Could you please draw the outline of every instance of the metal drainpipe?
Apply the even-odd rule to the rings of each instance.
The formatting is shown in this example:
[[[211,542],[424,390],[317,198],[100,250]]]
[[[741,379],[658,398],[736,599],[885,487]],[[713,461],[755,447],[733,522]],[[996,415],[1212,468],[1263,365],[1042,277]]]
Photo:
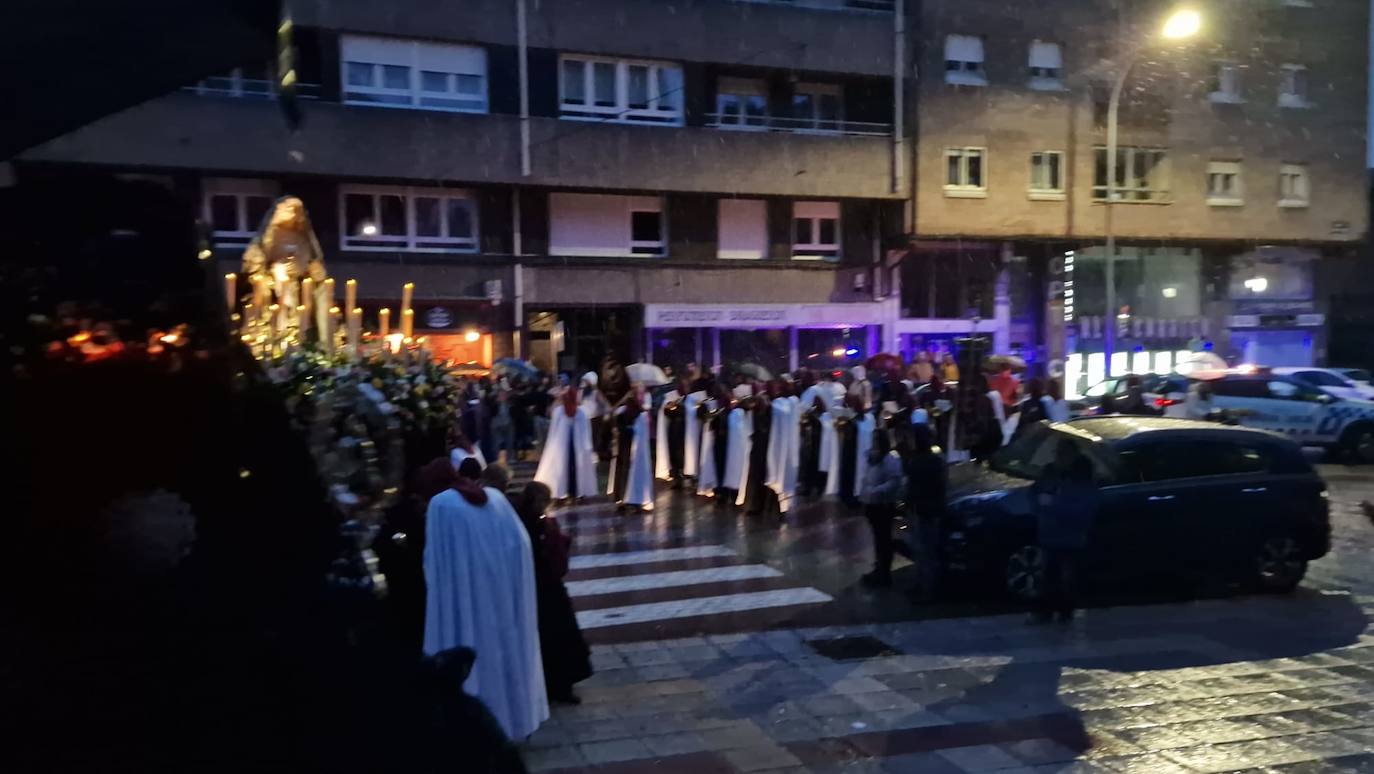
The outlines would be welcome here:
[[[894,11],[894,62],[893,66],[894,80],[894,118],[891,150],[892,154],[891,165],[891,193],[899,193],[902,188],[902,151],[904,140],[904,109],[905,37],[905,19],[904,0],[896,0]]]

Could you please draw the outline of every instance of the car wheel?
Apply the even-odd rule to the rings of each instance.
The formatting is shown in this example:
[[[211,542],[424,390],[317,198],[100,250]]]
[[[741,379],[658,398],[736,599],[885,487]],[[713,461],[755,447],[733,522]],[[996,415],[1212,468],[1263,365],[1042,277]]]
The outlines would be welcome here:
[[[1374,463],[1374,424],[1362,423],[1348,428],[1342,440],[1342,447],[1348,460],[1358,463]]]
[[[1029,601],[1037,600],[1043,595],[1046,576],[1046,559],[1044,551],[1036,545],[1026,545],[1014,551],[1007,559],[1005,574],[1005,589],[1010,596],[1018,600]]]
[[[1259,549],[1255,562],[1256,580],[1258,586],[1262,591],[1275,592],[1287,592],[1296,588],[1306,574],[1307,562],[1302,556],[1301,548],[1296,540],[1290,537],[1271,537],[1263,542]]]

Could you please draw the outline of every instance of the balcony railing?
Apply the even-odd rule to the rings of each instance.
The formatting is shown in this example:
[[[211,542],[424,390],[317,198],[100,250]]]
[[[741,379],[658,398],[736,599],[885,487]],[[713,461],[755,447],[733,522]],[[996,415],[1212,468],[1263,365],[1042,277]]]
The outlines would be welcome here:
[[[708,127],[735,131],[778,132],[825,135],[868,136],[890,136],[893,124],[868,122],[765,116],[742,116],[738,114],[711,113],[706,115]]]
[[[828,10],[892,12],[895,6],[895,0],[735,0],[739,2],[749,2]]]
[[[276,99],[277,95],[275,82],[271,80],[242,78],[227,76],[213,76],[184,89],[201,95],[270,100]],[[298,97],[304,99],[319,99],[321,88],[320,84],[298,83],[296,87]]]

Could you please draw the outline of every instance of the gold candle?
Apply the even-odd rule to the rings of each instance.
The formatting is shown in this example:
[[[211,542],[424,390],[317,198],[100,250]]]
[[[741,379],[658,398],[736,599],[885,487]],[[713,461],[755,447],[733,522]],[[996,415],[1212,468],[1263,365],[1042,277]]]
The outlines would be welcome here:
[[[310,322],[310,317],[307,306],[303,304],[297,306],[296,310],[298,321],[299,330],[298,335],[299,340],[303,343],[305,333],[309,330]]]
[[[408,282],[403,285],[403,292],[401,304],[402,314],[404,315],[405,311],[412,307],[414,284],[413,282]]]
[[[402,310],[402,317],[401,321],[402,329],[402,333],[405,338],[409,339],[413,337],[414,309],[407,308]]]
[[[354,279],[348,279],[345,284],[345,303],[343,308],[352,311],[356,306],[356,301],[357,281]]]
[[[236,289],[236,274],[227,272],[224,276],[226,305],[228,312],[232,314],[235,310],[237,304]]]
[[[380,337],[384,338],[390,334],[390,315],[391,313],[389,308],[382,308],[379,312],[379,323]]]
[[[324,332],[323,342],[326,353],[331,355],[335,353],[336,347],[336,334],[340,310],[336,305],[329,308],[326,318],[326,328]]]
[[[303,304],[307,312],[313,307],[314,298],[313,294],[314,286],[314,282],[312,278],[306,277],[301,282],[301,304]]]
[[[324,295],[321,303],[327,307],[333,307],[335,298],[335,280],[332,278],[326,278],[323,282],[323,291]]]
[[[351,352],[355,354],[358,352],[361,338],[362,308],[353,308],[349,314],[347,330],[347,342]]]

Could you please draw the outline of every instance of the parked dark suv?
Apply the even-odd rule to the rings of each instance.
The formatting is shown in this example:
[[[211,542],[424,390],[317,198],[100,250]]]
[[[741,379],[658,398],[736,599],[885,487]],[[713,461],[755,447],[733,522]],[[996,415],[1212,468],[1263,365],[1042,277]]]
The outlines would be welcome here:
[[[1029,485],[1054,458],[1059,443],[1071,442],[1092,460],[1103,499],[1085,558],[1085,580],[1164,578],[1201,575],[1246,581],[1262,591],[1289,591],[1303,579],[1307,564],[1329,550],[1330,527],[1324,482],[1302,455],[1298,444],[1270,432],[1164,417],[1109,416],[1087,418],[1061,424],[1040,424],[995,455],[989,467],[972,464],[952,466],[941,556],[946,573],[979,573],[998,580],[1013,597],[1036,598],[1042,587],[1043,557],[1036,545],[1036,522]]]

